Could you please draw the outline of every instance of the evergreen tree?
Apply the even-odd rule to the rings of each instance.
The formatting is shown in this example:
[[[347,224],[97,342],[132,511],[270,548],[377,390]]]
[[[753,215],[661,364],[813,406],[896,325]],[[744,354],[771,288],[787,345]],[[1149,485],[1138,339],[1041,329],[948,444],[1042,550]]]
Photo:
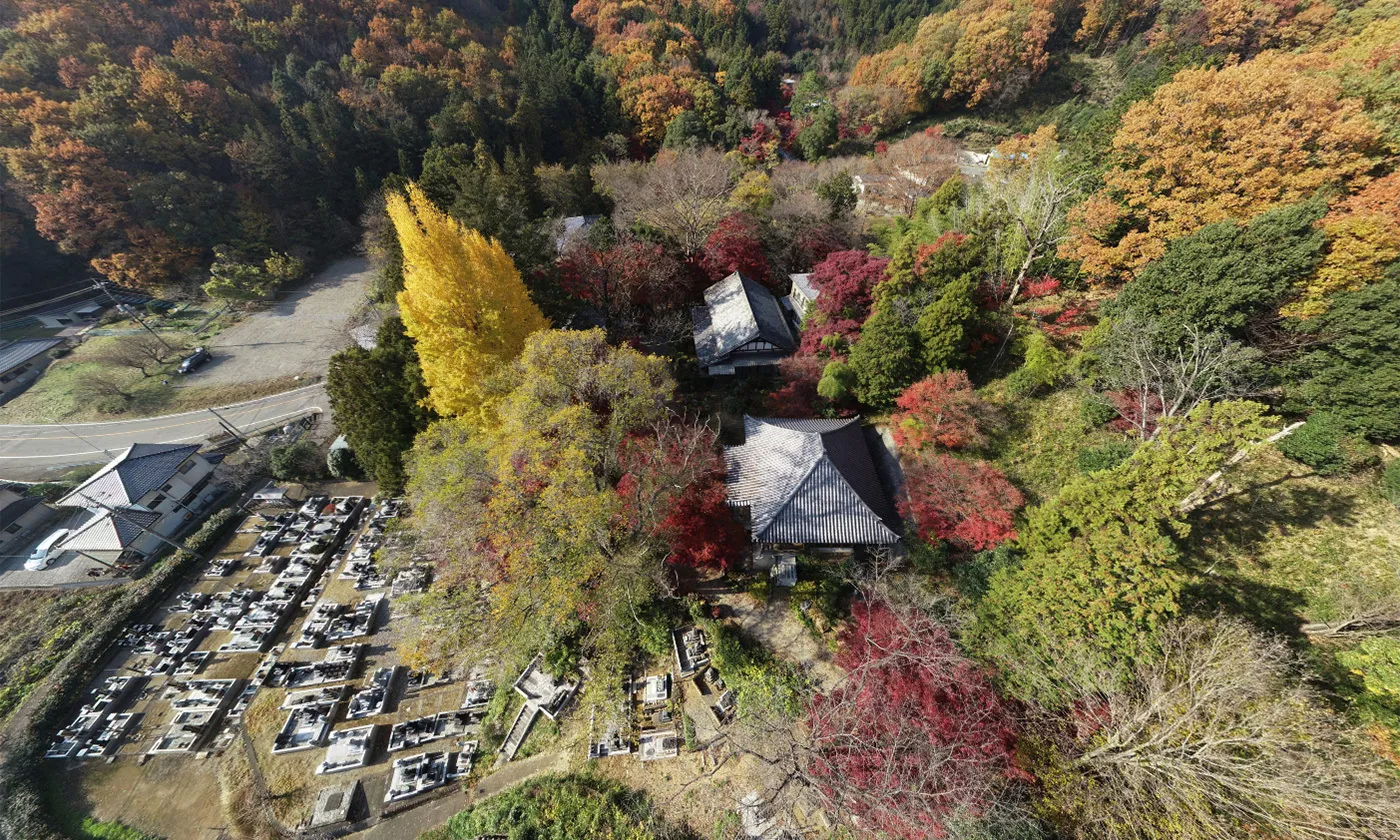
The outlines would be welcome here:
[[[861,329],[860,338],[850,353],[850,366],[855,372],[857,380],[856,395],[865,404],[876,407],[890,406],[903,391],[923,374],[924,368],[918,331],[907,323],[890,307],[878,306]]]
[[[412,446],[416,434],[426,428],[433,414],[421,404],[427,393],[422,377],[417,354],[400,318],[391,316],[381,324],[377,332],[375,349],[367,350],[357,346],[336,354],[330,361],[327,377],[327,391],[337,424],[367,475],[377,482],[381,493],[396,494],[402,492],[405,480],[403,453]]]
[[[1331,309],[1318,317],[1295,324],[1296,330],[1317,343],[1285,369],[1290,382],[1287,408],[1326,410],[1338,416],[1352,430],[1375,440],[1393,440],[1400,436],[1400,267],[1392,266],[1387,279],[1352,292],[1335,295]]]
[[[1193,234],[1170,242],[1163,257],[1145,267],[1137,278],[1127,284],[1112,305],[1115,310],[1136,314],[1161,324],[1171,338],[1179,337],[1188,325],[1206,331],[1226,331],[1239,337],[1250,318],[1274,310],[1299,281],[1311,274],[1321,258],[1325,237],[1316,224],[1327,208],[1321,201],[1313,201],[1268,211],[1245,224],[1225,221],[1205,226]]]
[[[954,368],[962,359],[967,343],[968,326],[976,310],[972,295],[976,285],[971,277],[965,275],[948,282],[934,301],[927,305],[920,314],[916,326],[919,336],[925,373],[936,373]]]

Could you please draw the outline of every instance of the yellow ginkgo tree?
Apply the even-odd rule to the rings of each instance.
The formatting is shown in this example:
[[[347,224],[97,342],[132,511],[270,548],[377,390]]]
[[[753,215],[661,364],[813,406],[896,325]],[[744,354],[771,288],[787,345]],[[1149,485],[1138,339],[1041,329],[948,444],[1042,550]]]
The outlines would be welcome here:
[[[406,331],[415,342],[428,394],[426,404],[441,415],[459,417],[475,425],[493,424],[492,401],[484,385],[492,374],[517,357],[530,334],[548,327],[548,322],[531,298],[511,258],[497,241],[467,228],[435,206],[416,184],[410,184],[404,194],[391,194],[387,200],[387,211],[397,233],[404,260],[404,288],[396,296]]]

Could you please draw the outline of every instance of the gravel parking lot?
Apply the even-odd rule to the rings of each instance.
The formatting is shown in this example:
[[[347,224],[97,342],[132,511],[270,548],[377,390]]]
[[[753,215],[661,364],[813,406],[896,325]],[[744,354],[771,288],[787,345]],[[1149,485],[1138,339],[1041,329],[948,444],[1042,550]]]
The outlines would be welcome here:
[[[216,336],[210,347],[214,358],[195,373],[183,377],[185,383],[192,385],[223,385],[255,382],[289,376],[324,376],[329,357],[349,343],[345,327],[367,299],[371,273],[366,259],[348,258],[334,263],[303,285],[265,310],[253,314]]]

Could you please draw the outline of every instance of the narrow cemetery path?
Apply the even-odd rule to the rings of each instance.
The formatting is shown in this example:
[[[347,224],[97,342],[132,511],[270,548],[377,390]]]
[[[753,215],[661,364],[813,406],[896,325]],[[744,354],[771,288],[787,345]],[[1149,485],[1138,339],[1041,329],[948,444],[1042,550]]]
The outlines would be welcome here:
[[[534,776],[550,772],[563,772],[569,769],[569,761],[566,753],[555,750],[510,763],[487,776],[466,794],[456,790],[437,799],[406,811],[350,837],[356,840],[411,840],[426,830],[445,824],[452,816],[468,807],[474,802],[505,790]]]

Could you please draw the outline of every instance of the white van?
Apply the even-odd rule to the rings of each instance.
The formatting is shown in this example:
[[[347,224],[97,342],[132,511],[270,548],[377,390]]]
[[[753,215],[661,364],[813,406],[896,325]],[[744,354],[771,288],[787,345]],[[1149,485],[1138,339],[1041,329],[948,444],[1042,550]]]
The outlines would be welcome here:
[[[34,550],[24,565],[24,569],[30,571],[38,571],[46,568],[58,552],[54,551],[55,546],[72,533],[72,529],[59,529],[42,541]]]

